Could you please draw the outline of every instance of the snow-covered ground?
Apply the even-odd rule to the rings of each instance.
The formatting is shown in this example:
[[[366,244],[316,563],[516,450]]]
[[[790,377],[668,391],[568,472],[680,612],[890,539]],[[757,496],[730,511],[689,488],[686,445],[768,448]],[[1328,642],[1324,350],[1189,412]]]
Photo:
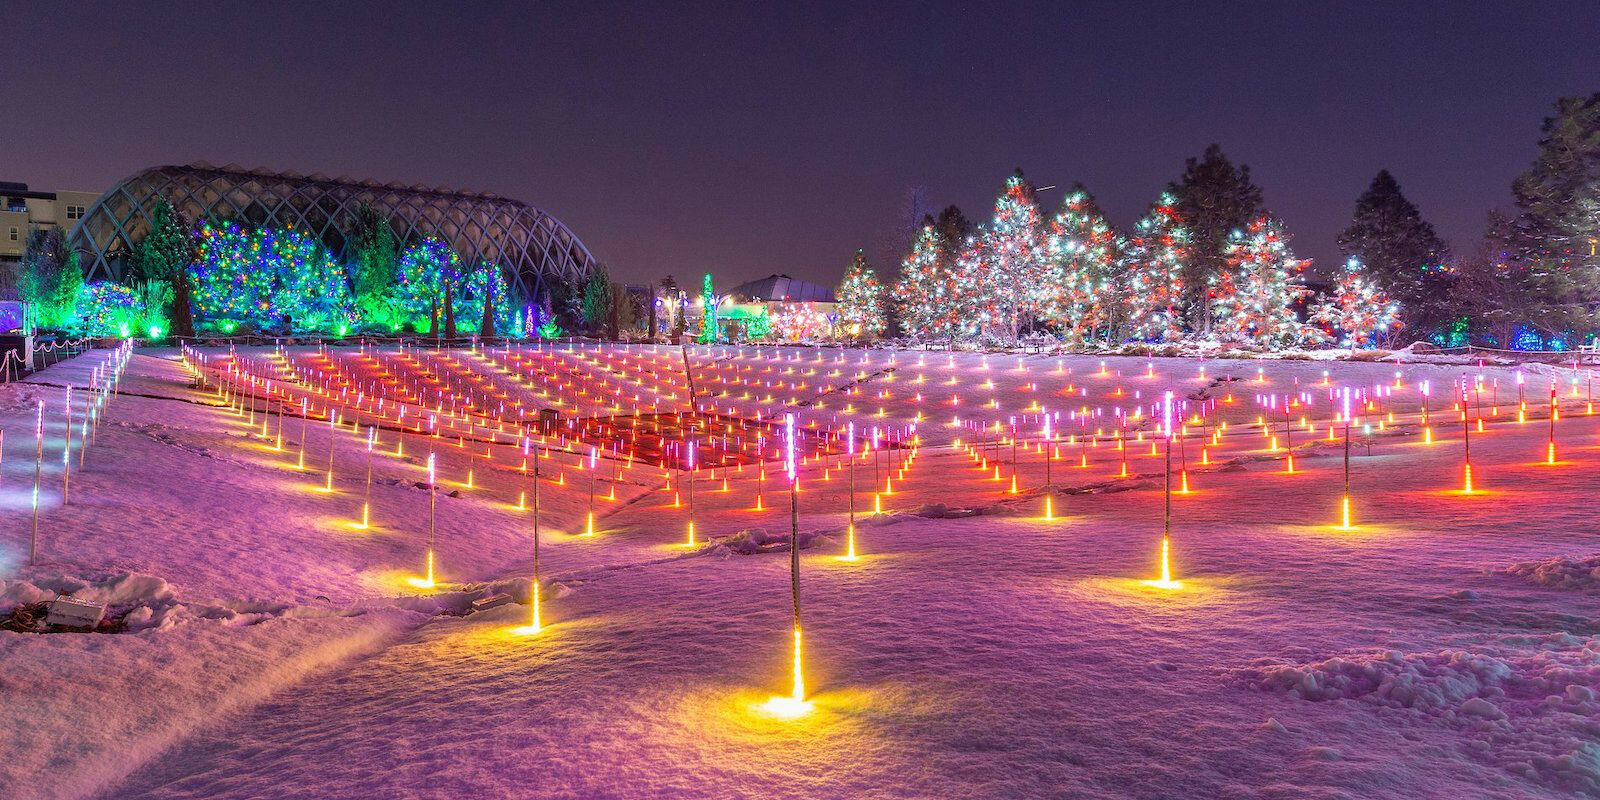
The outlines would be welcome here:
[[[208,350],[205,387],[171,350],[138,350],[61,504],[64,385],[85,386],[106,353],[91,353],[1,388],[0,612],[61,593],[108,601],[120,633],[0,634],[0,797],[1534,797],[1600,794],[1600,553],[1592,542],[1600,415],[1590,416],[1588,369],[1526,367],[1521,410],[1514,368],[1445,364],[1015,356],[789,348],[611,346],[442,353],[344,348]],[[690,383],[701,410],[768,423],[787,409],[814,438],[846,429],[922,444],[867,453],[855,463],[858,561],[845,561],[849,470],[838,453],[805,460],[799,494],[808,715],[783,720],[760,705],[790,687],[789,498],[774,440],[702,439],[703,454],[759,452],[767,465],[699,471],[694,482],[696,545],[687,547],[689,479],[650,461],[636,428],[610,427],[579,443],[552,437],[540,470],[544,631],[525,637],[533,547],[520,424],[538,407],[607,420],[690,410]],[[1186,435],[1172,458],[1193,491],[1172,498],[1172,568],[1181,588],[1156,588],[1163,508],[1159,402],[1167,389],[1181,402]],[[1338,530],[1344,447],[1339,411],[1345,386],[1364,391],[1351,451],[1354,530]],[[39,564],[28,566],[35,409],[46,405]],[[214,386],[235,362],[262,380],[254,417],[231,410]],[[438,473],[434,589],[408,583],[426,568],[429,451]],[[1468,378],[1474,493],[1463,493],[1462,426],[1452,386]],[[1043,414],[1057,441],[1049,468],[1055,519],[1045,520]],[[366,487],[368,426],[376,424],[369,529],[357,528]],[[1546,464],[1550,383],[1560,395],[1556,464]],[[469,601],[503,591],[516,602],[473,613]],[[584,536],[593,480],[596,535]],[[1432,443],[1421,432],[1425,381]]]

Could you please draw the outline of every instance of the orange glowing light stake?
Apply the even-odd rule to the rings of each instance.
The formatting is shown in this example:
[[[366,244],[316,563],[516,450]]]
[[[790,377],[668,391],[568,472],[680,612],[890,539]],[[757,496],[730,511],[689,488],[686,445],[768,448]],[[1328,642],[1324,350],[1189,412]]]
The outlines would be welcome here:
[[[697,440],[691,438],[686,444],[687,465],[689,472],[688,495],[689,499],[687,531],[687,546],[691,547],[695,546],[695,508],[694,499],[695,495],[696,445]]]
[[[1461,391],[1464,457],[1464,476],[1463,493],[1471,494],[1474,490],[1473,485],[1472,466],[1470,460],[1470,431],[1466,382],[1464,379],[1460,385]]]
[[[1544,448],[1544,461],[1547,464],[1555,464],[1555,415],[1555,380],[1553,377],[1550,381],[1550,440]]]
[[[786,413],[785,418],[785,466],[790,481],[791,535],[790,541],[791,559],[791,594],[793,614],[792,673],[791,694],[787,697],[776,696],[769,699],[764,706],[769,712],[786,717],[800,716],[809,712],[813,706],[805,698],[803,671],[801,609],[799,584],[800,570],[798,531],[798,473],[795,457],[795,419],[793,413]]]

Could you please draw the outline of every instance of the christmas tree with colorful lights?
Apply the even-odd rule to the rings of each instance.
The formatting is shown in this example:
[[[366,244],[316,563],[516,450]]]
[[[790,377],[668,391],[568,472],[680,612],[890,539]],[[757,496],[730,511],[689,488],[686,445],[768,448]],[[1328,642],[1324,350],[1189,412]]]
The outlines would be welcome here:
[[[1127,286],[1120,271],[1120,255],[1126,244],[1109,224],[1093,198],[1079,183],[1068,191],[1060,211],[1050,220],[1045,248],[1046,266],[1045,288],[1051,295],[1044,314],[1070,344],[1080,344],[1090,340],[1113,340],[1128,314]]]
[[[992,219],[973,247],[963,249],[955,267],[956,303],[965,318],[981,333],[1015,342],[1024,323],[1030,322],[1047,308],[1052,292],[1048,280],[1042,222],[1033,187],[1025,182],[1019,170],[1005,182],[1002,192],[997,198]]]
[[[1183,336],[1182,314],[1183,276],[1191,256],[1189,237],[1175,210],[1176,198],[1169,192],[1164,192],[1143,219],[1139,221],[1129,239],[1123,258],[1123,270],[1126,280],[1128,319],[1128,334],[1138,339],[1161,341],[1175,341]]]
[[[406,319],[419,333],[436,331],[442,319],[440,312],[448,294],[452,299],[461,280],[459,256],[440,239],[429,236],[407,248],[400,257],[398,278],[390,288],[390,292]]]
[[[1402,326],[1400,319],[1401,309],[1366,273],[1363,263],[1358,258],[1349,258],[1342,271],[1338,283],[1330,296],[1312,306],[1309,319],[1312,324],[1320,326],[1327,336],[1339,346],[1353,349],[1374,346],[1386,340],[1388,336]]]
[[[904,332],[913,337],[941,338],[950,335],[950,270],[945,257],[945,242],[934,224],[925,224],[919,232],[911,251],[901,263],[900,276],[893,289],[893,297]]]
[[[844,336],[861,339],[873,339],[881,336],[886,327],[885,316],[885,292],[874,271],[867,261],[862,250],[858,249],[837,290],[840,332]]]
[[[1220,339],[1248,343],[1267,348],[1280,348],[1299,344],[1307,338],[1307,328],[1298,319],[1291,305],[1308,291],[1297,281],[1306,263],[1295,258],[1288,246],[1288,236],[1279,220],[1263,215],[1232,235],[1226,252],[1228,271],[1213,282],[1211,293],[1216,322],[1213,329]]]

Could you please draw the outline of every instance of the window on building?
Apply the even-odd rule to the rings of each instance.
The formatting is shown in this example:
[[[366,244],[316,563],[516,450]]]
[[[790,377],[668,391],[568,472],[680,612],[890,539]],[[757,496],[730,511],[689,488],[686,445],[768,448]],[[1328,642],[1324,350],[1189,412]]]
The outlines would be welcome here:
[[[9,228],[9,240],[14,242],[19,240],[19,229],[14,226]]]
[[[67,205],[65,208],[65,217],[69,220],[75,220],[82,219],[86,211],[86,207],[79,205]]]

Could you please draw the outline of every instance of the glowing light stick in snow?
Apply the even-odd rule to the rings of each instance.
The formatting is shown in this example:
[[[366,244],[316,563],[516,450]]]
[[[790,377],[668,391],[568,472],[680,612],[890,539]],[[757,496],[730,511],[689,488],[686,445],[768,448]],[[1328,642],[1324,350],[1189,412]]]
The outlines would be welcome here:
[[[1171,490],[1171,473],[1172,417],[1173,392],[1169,390],[1164,393],[1163,412],[1163,429],[1166,440],[1164,494],[1164,517],[1160,556],[1160,579],[1145,581],[1146,585],[1167,589],[1181,588],[1181,582],[1173,580],[1170,563]]]
[[[791,535],[790,539],[791,559],[791,594],[793,614],[792,688],[789,697],[772,697],[763,705],[769,712],[782,716],[790,717],[799,716],[809,712],[813,706],[806,700],[803,674],[801,613],[799,583],[798,498],[798,471],[795,456],[796,445],[794,415],[788,412],[785,416],[785,468],[791,484]]]

